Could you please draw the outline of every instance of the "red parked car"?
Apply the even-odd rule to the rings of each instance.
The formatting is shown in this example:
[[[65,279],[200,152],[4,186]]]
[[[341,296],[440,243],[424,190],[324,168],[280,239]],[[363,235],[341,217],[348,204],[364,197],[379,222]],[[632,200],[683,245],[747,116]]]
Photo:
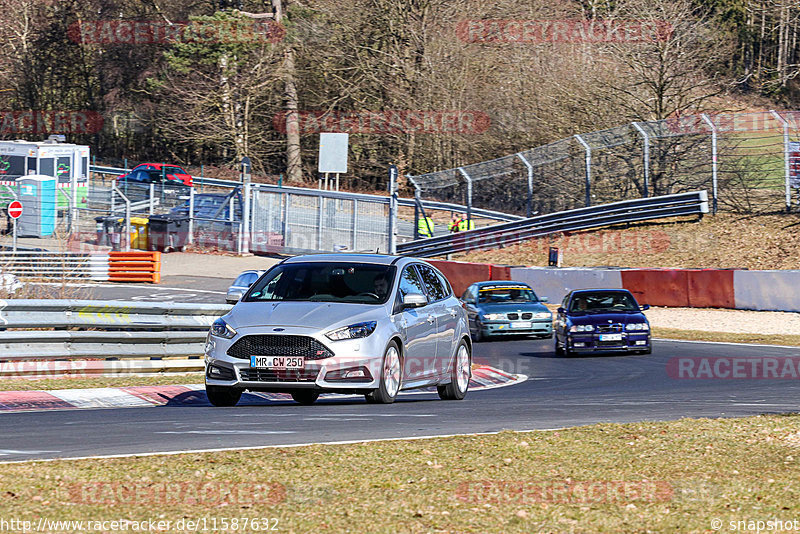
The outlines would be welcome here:
[[[129,174],[141,170],[166,172],[166,178],[169,180],[178,180],[188,186],[192,186],[192,176],[179,166],[172,165],[161,163],[143,163],[133,168]],[[119,180],[128,175],[126,175],[121,175],[116,179]]]

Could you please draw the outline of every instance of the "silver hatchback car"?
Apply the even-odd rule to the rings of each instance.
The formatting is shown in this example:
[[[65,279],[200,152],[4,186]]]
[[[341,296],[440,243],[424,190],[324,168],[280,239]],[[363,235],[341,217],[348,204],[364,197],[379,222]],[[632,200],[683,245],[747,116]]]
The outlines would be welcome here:
[[[205,383],[209,401],[216,406],[236,405],[244,391],[287,392],[299,403],[312,404],[322,392],[363,394],[370,403],[392,403],[400,390],[436,386],[441,399],[461,400],[466,395],[471,375],[471,346],[466,313],[443,274],[426,262],[402,257],[365,254],[322,254],[290,258],[273,267],[256,281],[229,313],[215,321],[208,336],[205,351]]]

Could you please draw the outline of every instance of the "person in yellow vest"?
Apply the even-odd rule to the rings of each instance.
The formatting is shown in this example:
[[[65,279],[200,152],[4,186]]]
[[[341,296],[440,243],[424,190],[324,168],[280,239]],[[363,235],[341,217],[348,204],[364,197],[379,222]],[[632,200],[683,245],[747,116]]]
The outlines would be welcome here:
[[[451,221],[448,228],[451,233],[454,233],[459,231],[462,220],[458,215],[454,213],[451,218]]]
[[[463,231],[472,230],[476,227],[473,220],[469,220],[462,214],[458,224],[459,231]]]
[[[422,238],[426,238],[433,237],[434,225],[433,220],[429,217],[419,217],[418,222],[418,235]]]

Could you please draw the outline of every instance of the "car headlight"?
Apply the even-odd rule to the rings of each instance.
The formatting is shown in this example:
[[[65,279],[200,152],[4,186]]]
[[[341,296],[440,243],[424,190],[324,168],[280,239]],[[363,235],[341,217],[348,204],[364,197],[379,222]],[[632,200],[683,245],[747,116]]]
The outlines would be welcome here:
[[[326,333],[325,336],[333,341],[351,339],[363,338],[369,336],[375,329],[377,325],[377,321],[370,321],[368,322],[358,323],[334,330]]]
[[[626,330],[629,331],[645,331],[649,330],[649,325],[646,323],[631,323],[627,325],[626,326]]]
[[[592,332],[594,329],[594,325],[588,324],[586,325],[574,325],[570,328],[570,332]]]
[[[535,313],[532,318],[539,319],[551,319],[553,315],[549,312],[538,312],[540,313]]]
[[[492,313],[488,314],[484,314],[484,318],[488,320],[499,320],[504,318],[504,314],[499,314]]]
[[[216,319],[211,326],[211,334],[215,336],[227,339],[231,339],[236,335],[236,331],[228,324],[221,318]]]

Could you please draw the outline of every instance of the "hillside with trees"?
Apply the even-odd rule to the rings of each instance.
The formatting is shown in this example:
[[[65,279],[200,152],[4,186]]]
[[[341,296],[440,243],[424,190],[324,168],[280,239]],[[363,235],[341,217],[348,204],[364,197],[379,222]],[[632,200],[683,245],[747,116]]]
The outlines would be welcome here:
[[[257,174],[284,174],[289,182],[314,181],[319,131],[351,131],[350,186],[376,188],[384,185],[386,165],[395,161],[404,173],[420,173],[488,159],[569,136],[637,120],[655,120],[697,112],[796,107],[800,99],[798,23],[800,5],[788,0],[641,0],[556,2],[505,0],[489,3],[473,0],[275,0],[269,1],[151,0],[0,0],[0,104],[3,139],[43,137],[12,118],[26,111],[88,110],[103,116],[102,130],[68,132],[68,141],[90,144],[100,160],[162,160],[191,165],[231,166],[245,154],[252,159]],[[521,38],[511,21],[566,22],[570,29],[634,21],[656,30],[651,39],[595,39],[567,34],[562,38]],[[446,118],[452,115],[472,121],[453,127]],[[352,125],[371,116],[371,125]]]

